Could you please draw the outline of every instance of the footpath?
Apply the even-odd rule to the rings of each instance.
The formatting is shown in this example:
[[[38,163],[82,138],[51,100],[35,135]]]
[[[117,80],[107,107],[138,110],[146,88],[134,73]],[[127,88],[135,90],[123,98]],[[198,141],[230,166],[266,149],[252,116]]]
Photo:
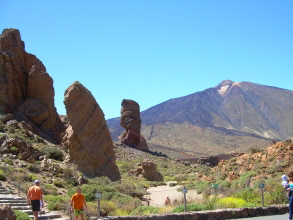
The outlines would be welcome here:
[[[21,211],[27,213],[33,220],[33,213],[30,206],[27,204],[26,197],[23,195],[18,196],[17,190],[15,186],[11,184],[5,182],[5,187],[0,181],[0,206],[5,205],[9,205],[12,209]],[[65,216],[65,215],[58,212],[54,212],[46,209],[47,208],[43,208],[39,214],[39,220],[43,219],[50,220],[52,219],[57,220],[70,220],[70,218]]]

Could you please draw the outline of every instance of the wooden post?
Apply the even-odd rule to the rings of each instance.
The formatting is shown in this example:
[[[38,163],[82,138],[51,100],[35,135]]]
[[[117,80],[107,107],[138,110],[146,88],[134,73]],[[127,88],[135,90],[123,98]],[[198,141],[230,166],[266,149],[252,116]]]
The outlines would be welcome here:
[[[183,192],[184,198],[184,212],[187,212],[186,197],[187,190],[185,184],[184,180],[182,183],[183,187],[182,194]]]

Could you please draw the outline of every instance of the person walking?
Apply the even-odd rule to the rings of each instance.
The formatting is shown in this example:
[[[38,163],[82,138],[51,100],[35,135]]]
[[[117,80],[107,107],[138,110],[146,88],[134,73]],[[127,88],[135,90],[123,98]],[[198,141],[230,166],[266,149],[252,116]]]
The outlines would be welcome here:
[[[292,194],[293,188],[293,172],[291,172],[288,174],[289,180],[287,191],[289,198],[289,220],[292,220],[293,216],[293,198]]]
[[[72,196],[71,201],[71,210],[72,212],[74,209],[74,214],[75,218],[73,219],[78,220],[79,215],[80,217],[81,218],[79,219],[84,220],[84,210],[87,209],[85,198],[83,194],[81,192],[81,188],[77,188],[77,189],[76,193]]]
[[[39,180],[35,180],[34,182],[34,186],[30,187],[27,194],[27,200],[28,204],[32,206],[33,216],[34,214],[34,220],[38,220],[38,214],[40,211],[44,206],[43,196],[43,192],[41,188],[40,187],[40,182]]]

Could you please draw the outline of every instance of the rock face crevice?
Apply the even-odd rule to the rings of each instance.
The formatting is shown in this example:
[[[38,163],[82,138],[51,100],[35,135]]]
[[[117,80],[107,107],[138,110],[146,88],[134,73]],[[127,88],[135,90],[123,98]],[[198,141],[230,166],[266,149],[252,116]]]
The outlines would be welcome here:
[[[64,103],[66,108],[68,119],[70,124],[66,130],[62,143],[69,149],[69,158],[67,158],[68,162],[75,164],[80,171],[89,177],[106,176],[110,178],[113,181],[119,180],[121,177],[117,166],[115,162],[116,160],[112,140],[103,113],[95,99],[90,92],[80,82],[74,82],[65,92]]]
[[[54,95],[53,80],[46,71],[46,69],[42,62],[35,56],[26,52],[24,43],[21,39],[19,31],[16,29],[5,29],[0,36],[0,110],[0,115],[12,114],[19,121],[24,121],[32,126],[34,133],[42,137],[55,144],[60,144],[61,140],[61,134],[64,130],[64,127],[61,121],[54,105]]]
[[[149,150],[148,146],[144,137],[140,134],[141,126],[140,111],[140,107],[138,103],[132,100],[124,99],[123,98],[121,105],[121,113],[120,124],[122,127],[126,129],[119,137],[119,140],[123,143],[132,147],[143,150]]]

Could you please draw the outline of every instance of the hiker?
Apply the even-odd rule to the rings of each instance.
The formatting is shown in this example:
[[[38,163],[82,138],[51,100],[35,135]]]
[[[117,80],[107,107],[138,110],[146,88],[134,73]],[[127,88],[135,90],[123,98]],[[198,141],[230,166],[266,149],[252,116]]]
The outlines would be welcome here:
[[[289,180],[287,176],[285,175],[286,174],[282,175],[281,179],[282,177],[282,185],[285,190],[287,193],[287,197],[289,200],[289,195],[287,191],[288,186],[289,182],[288,180]]]
[[[165,199],[165,204],[166,206],[171,204],[171,201],[168,195],[167,195]]]
[[[34,182],[34,186],[30,187],[27,194],[27,200],[28,204],[32,206],[33,216],[34,214],[34,220],[38,220],[38,214],[44,206],[43,196],[43,192],[41,188],[40,187],[40,182],[39,180],[35,180]]]
[[[78,220],[79,215],[81,218],[79,219],[84,220],[84,210],[87,208],[85,198],[83,194],[81,194],[81,188],[77,188],[77,189],[76,193],[72,196],[71,201],[71,210],[72,212],[74,209],[74,214],[75,218],[73,219]]]
[[[289,196],[289,220],[292,220],[293,214],[293,198],[292,194],[293,188],[293,172],[290,172],[288,175],[289,179],[288,188],[287,187],[287,192]]]

